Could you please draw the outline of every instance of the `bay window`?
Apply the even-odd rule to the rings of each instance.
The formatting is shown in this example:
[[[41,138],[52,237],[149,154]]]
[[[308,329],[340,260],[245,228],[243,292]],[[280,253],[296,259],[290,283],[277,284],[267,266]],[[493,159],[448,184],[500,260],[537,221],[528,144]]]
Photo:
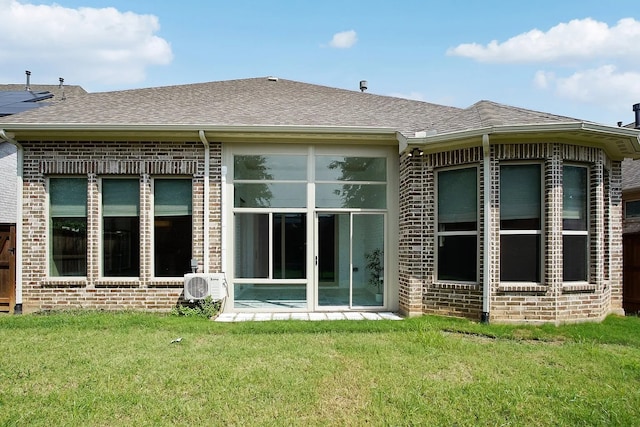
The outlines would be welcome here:
[[[500,281],[529,282],[541,282],[541,235],[542,219],[541,166],[537,164],[509,164],[500,166]]]
[[[477,167],[470,168],[445,170],[437,172],[437,228],[436,232],[437,250],[437,276],[438,280],[477,282],[478,244],[478,214]]]
[[[581,166],[563,165],[563,281],[588,281],[588,175],[588,168]]]

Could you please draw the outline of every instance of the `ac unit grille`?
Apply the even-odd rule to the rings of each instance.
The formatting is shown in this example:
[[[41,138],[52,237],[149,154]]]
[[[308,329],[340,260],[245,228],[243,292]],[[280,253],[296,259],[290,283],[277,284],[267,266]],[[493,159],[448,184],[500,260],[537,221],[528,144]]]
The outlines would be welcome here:
[[[209,293],[209,285],[207,280],[203,277],[197,276],[189,279],[185,284],[185,294],[191,295],[192,299],[202,299],[207,297]]]
[[[223,298],[223,293],[222,289],[223,283],[223,275],[218,273],[190,273],[184,275],[184,300],[197,300],[207,298],[205,297],[210,296],[215,300],[219,300]]]

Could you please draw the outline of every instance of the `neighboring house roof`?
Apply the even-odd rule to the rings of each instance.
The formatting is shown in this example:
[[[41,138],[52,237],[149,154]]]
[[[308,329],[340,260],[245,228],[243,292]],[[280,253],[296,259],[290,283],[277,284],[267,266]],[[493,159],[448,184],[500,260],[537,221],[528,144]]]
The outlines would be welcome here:
[[[43,101],[51,99],[54,95],[49,92],[36,92],[23,90],[25,91],[0,91],[0,117],[19,113],[43,106],[49,104]]]
[[[603,126],[573,118],[534,111],[487,101],[481,101],[465,109],[424,102],[280,79],[264,77],[245,79],[86,94],[46,107],[11,116],[0,118],[0,128],[10,131],[24,130],[39,131],[49,130],[86,132],[105,131],[118,132],[182,130],[253,130],[263,127],[263,133],[285,128],[332,131],[363,130],[391,135],[398,132],[406,139],[399,145],[414,144],[445,144],[452,139],[473,138],[477,142],[477,132],[492,133],[498,128],[513,135],[516,129],[519,133],[552,131],[577,134],[591,138],[590,143],[606,146],[615,157],[640,157],[640,147],[636,131]],[[30,137],[37,138],[33,131]]]
[[[0,84],[0,117],[11,115],[60,102],[65,100],[69,97],[75,97],[87,93],[82,87],[78,86],[44,85],[30,85],[29,90],[26,90],[25,85],[15,84]]]
[[[73,85],[42,85],[39,84],[35,85],[29,85],[30,90],[33,92],[49,92],[54,96],[47,101],[50,103],[56,103],[70,98],[74,98],[87,93],[81,86]],[[19,92],[21,91],[28,92],[24,84],[0,84],[0,92],[8,91]]]
[[[622,191],[629,191],[636,190],[640,189],[640,160],[625,159],[622,163]]]

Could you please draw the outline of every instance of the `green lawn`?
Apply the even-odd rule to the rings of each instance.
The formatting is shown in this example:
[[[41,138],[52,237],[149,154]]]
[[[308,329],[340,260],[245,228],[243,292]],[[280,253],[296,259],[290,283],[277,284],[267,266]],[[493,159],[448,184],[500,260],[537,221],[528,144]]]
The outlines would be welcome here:
[[[0,364],[0,425],[93,426],[134,425],[138,426],[177,425],[438,425],[455,426],[640,425],[640,318],[611,317],[601,324],[535,327],[483,325],[461,320],[428,316],[400,321],[362,321],[217,323],[195,318],[134,313],[68,313],[64,314],[0,316],[1,359]],[[180,343],[170,342],[182,336]]]

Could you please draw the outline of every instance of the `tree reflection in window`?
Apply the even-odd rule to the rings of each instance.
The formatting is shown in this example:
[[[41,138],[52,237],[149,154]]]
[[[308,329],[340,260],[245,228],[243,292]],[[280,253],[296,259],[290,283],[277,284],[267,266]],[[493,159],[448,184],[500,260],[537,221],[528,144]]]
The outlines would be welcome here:
[[[329,170],[339,172],[333,178],[339,181],[348,181],[353,182],[364,181],[368,183],[355,184],[342,184],[333,189],[333,194],[341,199],[343,208],[382,208],[386,207],[386,185],[384,185],[386,178],[386,158],[360,157],[344,157],[339,159],[335,159],[330,162],[327,167]]]
[[[254,180],[258,181],[273,180],[273,175],[269,173],[269,168],[267,164],[267,157],[260,155],[238,155],[234,157],[234,181]],[[234,207],[240,207],[266,208],[270,206],[273,195],[268,184],[254,183],[249,183],[245,184],[236,184],[234,187]]]

